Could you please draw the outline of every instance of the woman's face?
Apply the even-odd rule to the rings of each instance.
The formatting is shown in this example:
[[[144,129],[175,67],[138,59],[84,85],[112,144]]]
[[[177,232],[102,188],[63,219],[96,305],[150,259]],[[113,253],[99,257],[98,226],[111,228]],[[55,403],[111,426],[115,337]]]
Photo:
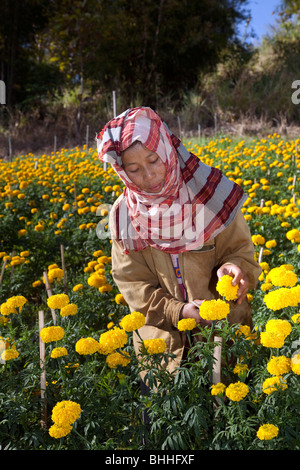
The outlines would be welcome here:
[[[164,185],[166,177],[166,169],[164,164],[160,157],[155,153],[147,148],[139,142],[137,142],[122,153],[122,165],[127,175],[134,184],[144,191],[150,193],[159,193]]]

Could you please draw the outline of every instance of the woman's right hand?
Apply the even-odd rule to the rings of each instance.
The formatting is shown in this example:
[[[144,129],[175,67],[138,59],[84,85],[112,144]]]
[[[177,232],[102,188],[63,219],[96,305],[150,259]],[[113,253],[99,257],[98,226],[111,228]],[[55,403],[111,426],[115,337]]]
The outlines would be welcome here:
[[[213,323],[212,322],[204,319],[200,316],[199,311],[199,307],[193,304],[195,303],[199,306],[205,301],[197,299],[193,301],[194,303],[188,302],[190,303],[185,304],[180,314],[180,319],[192,318],[196,320],[197,324],[199,324],[204,327],[205,326],[209,326]]]

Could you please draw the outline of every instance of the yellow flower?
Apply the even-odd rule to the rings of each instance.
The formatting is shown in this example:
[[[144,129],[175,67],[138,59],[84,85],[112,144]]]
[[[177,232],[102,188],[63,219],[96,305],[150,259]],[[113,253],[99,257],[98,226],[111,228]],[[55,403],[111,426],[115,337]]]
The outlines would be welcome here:
[[[261,440],[270,440],[277,436],[279,431],[278,427],[277,427],[272,424],[263,424],[265,425],[261,425],[257,432],[257,437]]]
[[[249,369],[247,365],[248,364],[237,363],[234,368],[234,373],[235,373],[241,377],[241,378],[245,377]]]
[[[281,375],[289,372],[291,368],[291,360],[285,356],[272,356],[272,357],[269,362],[268,361],[267,368],[268,372],[272,375],[279,376]]]
[[[295,229],[291,229],[293,230],[288,231],[286,235],[287,239],[289,240],[293,243],[299,243],[300,241],[300,234],[299,230]]]
[[[157,354],[161,354],[162,353],[166,350],[166,344],[164,339],[160,338],[155,338],[157,339],[152,339],[144,340],[143,343],[146,350],[149,355]]]
[[[235,401],[239,401],[246,397],[247,393],[248,395],[249,390],[248,386],[244,383],[239,381],[240,382],[232,383],[226,388],[226,395],[230,400]]]
[[[14,296],[9,298],[6,302],[7,306],[13,309],[15,309],[19,308],[19,312],[21,313],[22,308],[27,301],[27,299],[23,296],[19,295],[21,296]]]
[[[67,294],[57,294],[51,296],[47,299],[47,303],[49,307],[49,308],[56,309],[61,309],[67,305],[69,304],[69,298]]]
[[[291,317],[291,318],[293,322],[293,323],[297,324],[300,323],[300,314],[296,314]]]
[[[200,305],[199,309],[199,313],[202,318],[208,320],[213,320],[211,321],[220,320],[226,318],[230,311],[229,304],[221,299],[206,301],[205,301]]]
[[[197,323],[195,319],[191,318],[186,318],[188,319],[182,319],[178,322],[177,327],[179,331],[186,331],[193,330],[197,325]]]
[[[229,275],[224,275],[217,283],[216,288],[220,295],[224,297],[225,297],[226,300],[233,300],[237,299],[237,294],[239,287],[238,285],[233,286],[232,283],[232,277]]]
[[[115,297],[115,302],[118,304],[125,305],[127,304],[122,294],[117,294]]]
[[[52,415],[51,417],[54,423],[58,426],[64,427],[69,426],[75,422],[79,418],[82,411],[80,405],[72,401],[66,400],[57,403],[54,407],[52,411]]]
[[[282,287],[270,292],[264,296],[264,302],[268,308],[274,311],[284,308],[293,306],[297,306],[299,301],[296,288],[297,286],[290,289],[285,287]]]
[[[122,318],[119,324],[126,332],[130,332],[138,329],[145,325],[145,317],[142,313],[133,311],[135,312],[133,312],[127,315]]]
[[[99,347],[99,352],[103,354],[109,354],[113,352],[117,349],[124,347],[127,341],[127,336],[126,332],[122,329],[117,327],[115,327],[103,333],[102,333],[99,339],[100,349]]]
[[[16,349],[12,348],[13,349],[9,348],[11,349],[6,349],[2,352],[1,357],[1,358],[3,361],[7,361],[18,358],[19,354],[19,353]]]
[[[265,245],[267,249],[268,248],[272,248],[277,246],[277,242],[274,240],[270,240],[268,241],[267,241]]]
[[[283,390],[287,389],[287,385],[285,380],[283,380],[282,376],[272,376],[274,377],[267,378],[263,383],[262,388],[264,393],[268,395],[269,395],[275,391],[280,390],[284,391]]]
[[[215,396],[219,396],[219,397],[224,394],[226,387],[223,383],[219,382],[219,383],[212,385],[211,390],[211,395]]]
[[[281,348],[284,344],[285,336],[282,334],[271,332],[261,332],[260,334],[260,338],[261,344],[265,347],[277,348]]]
[[[61,308],[60,313],[61,316],[71,316],[76,314],[78,310],[78,308],[76,304],[71,303]]]
[[[52,350],[51,353],[50,357],[53,358],[58,358],[64,356],[66,356],[68,353],[66,348],[62,347],[57,347]]]
[[[78,292],[79,290],[83,289],[83,284],[78,284],[74,286],[73,289],[74,292]]]
[[[274,286],[281,287],[292,287],[296,285],[298,279],[296,273],[290,270],[285,269],[284,265],[279,267],[275,268],[273,268],[268,274],[268,281],[272,281],[271,282]]]
[[[99,287],[98,291],[102,293],[107,292],[111,292],[113,288],[113,286],[109,284],[105,284],[104,286]]]
[[[95,339],[91,337],[86,337],[88,338],[82,338],[76,342],[75,348],[76,352],[82,355],[94,354],[94,353],[99,351],[99,342],[95,340]]]
[[[277,319],[272,319],[267,322],[267,323],[265,328],[267,333],[268,332],[273,332],[277,334],[282,334],[285,338],[290,334],[292,330],[292,326],[291,325],[287,320]]]
[[[252,241],[254,245],[264,245],[265,241],[265,238],[262,236],[258,234],[259,235],[253,235],[252,237]]]
[[[117,368],[115,367],[120,366],[124,367],[130,363],[130,356],[127,352],[121,351],[123,352],[115,352],[108,355],[106,359],[106,362],[110,368]]]
[[[49,428],[49,435],[54,438],[58,439],[63,437],[67,435],[71,432],[72,428],[72,426],[70,425],[62,426],[58,426],[56,423]]]
[[[295,354],[291,359],[291,368],[292,370],[295,374],[300,375],[300,352],[299,354]]]
[[[93,287],[98,288],[106,284],[106,280],[105,276],[99,275],[96,271],[89,276],[89,277],[87,281],[90,286]]]
[[[59,326],[49,326],[51,327],[46,327],[41,329],[40,336],[43,342],[46,343],[54,341],[58,341],[62,339],[64,336],[64,329]]]

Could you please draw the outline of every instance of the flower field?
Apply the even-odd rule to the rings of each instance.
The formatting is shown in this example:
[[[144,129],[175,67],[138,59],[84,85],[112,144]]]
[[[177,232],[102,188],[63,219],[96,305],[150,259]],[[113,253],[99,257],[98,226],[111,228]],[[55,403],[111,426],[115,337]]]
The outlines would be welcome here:
[[[205,303],[205,318],[213,319],[213,326],[200,329],[205,341],[191,347],[188,357],[173,377],[160,367],[162,356],[169,361],[163,341],[146,340],[138,362],[133,352],[132,332],[143,325],[144,317],[138,312],[130,313],[111,276],[110,239],[105,234],[107,207],[122,193],[122,183],[110,168],[105,171],[94,149],[62,149],[55,154],[38,156],[30,154],[18,157],[12,163],[0,162],[0,448],[10,450],[69,450],[152,449],[227,450],[300,449],[300,286],[298,276],[300,261],[300,163],[299,140],[287,140],[276,134],[260,140],[233,142],[228,138],[216,139],[200,145],[187,142],[186,146],[205,163],[219,168],[229,177],[242,186],[248,197],[243,207],[243,213],[250,227],[262,273],[256,291],[248,294],[252,305],[254,328],[228,324],[227,318],[234,289],[224,281],[220,285],[218,305]],[[211,380],[214,361],[215,337],[222,338],[222,376],[218,382]],[[149,383],[155,387],[149,395],[141,395],[138,372],[147,369]],[[191,338],[192,321],[177,326]],[[151,423],[141,420],[146,409]]]

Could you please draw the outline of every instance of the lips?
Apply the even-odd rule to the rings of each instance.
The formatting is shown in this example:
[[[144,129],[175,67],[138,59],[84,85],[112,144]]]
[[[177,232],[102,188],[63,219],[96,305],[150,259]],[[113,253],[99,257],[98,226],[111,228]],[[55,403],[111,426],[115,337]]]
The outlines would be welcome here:
[[[150,192],[157,192],[161,190],[163,185],[163,183],[159,183],[158,185],[150,187],[148,190]]]

